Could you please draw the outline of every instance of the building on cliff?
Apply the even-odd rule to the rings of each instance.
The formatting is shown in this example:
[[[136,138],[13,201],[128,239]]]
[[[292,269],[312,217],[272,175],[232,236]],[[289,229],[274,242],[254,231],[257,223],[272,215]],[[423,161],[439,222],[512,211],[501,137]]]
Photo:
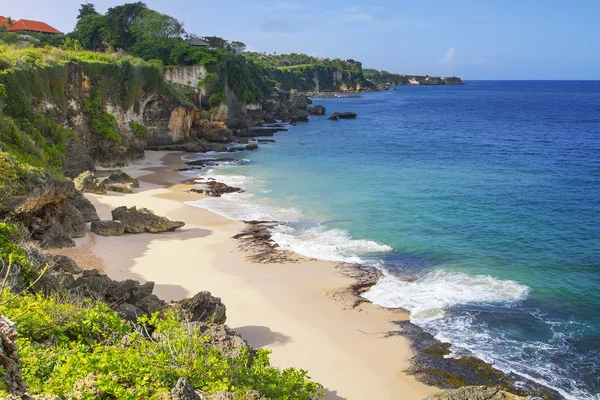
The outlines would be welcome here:
[[[63,33],[43,22],[23,19],[21,20],[10,20],[0,15],[0,27],[4,27],[4,32],[30,32],[50,34],[58,35],[62,35]]]

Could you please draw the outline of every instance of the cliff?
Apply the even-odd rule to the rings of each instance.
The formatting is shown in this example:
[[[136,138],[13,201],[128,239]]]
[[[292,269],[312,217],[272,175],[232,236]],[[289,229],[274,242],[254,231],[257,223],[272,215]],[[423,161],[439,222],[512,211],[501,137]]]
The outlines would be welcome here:
[[[2,46],[3,58],[0,62],[0,84],[4,88],[0,124],[5,134],[0,140],[0,146],[21,161],[39,167],[49,167],[68,176],[74,176],[99,164],[106,166],[120,165],[141,155],[146,144],[170,142],[187,138],[190,134],[195,107],[163,79],[161,66],[123,55],[65,51],[49,47],[37,49]]]

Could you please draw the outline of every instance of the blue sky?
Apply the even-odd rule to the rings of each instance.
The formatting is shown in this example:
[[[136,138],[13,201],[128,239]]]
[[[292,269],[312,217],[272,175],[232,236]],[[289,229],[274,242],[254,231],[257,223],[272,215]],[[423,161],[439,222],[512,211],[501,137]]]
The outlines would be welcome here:
[[[455,75],[467,79],[600,79],[600,0],[561,1],[547,0],[502,0],[376,1],[301,0],[270,1],[212,0],[146,0],[149,7],[182,20],[187,31],[205,35],[216,35],[246,43],[251,50],[283,53],[298,52],[333,58],[351,58],[361,61],[364,66],[408,74]],[[1,0],[0,13],[18,19],[40,19],[68,33],[73,28],[81,1],[22,0],[18,1]],[[125,1],[99,0],[92,2],[100,12]]]

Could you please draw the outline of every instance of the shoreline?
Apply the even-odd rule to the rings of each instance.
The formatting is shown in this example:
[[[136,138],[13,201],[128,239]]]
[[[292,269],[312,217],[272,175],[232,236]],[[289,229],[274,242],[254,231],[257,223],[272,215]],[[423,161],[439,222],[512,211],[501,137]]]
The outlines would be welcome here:
[[[167,301],[187,297],[201,290],[207,290],[221,299],[227,308],[227,324],[255,347],[271,349],[273,363],[279,367],[295,367],[307,370],[311,377],[325,387],[327,399],[396,398],[400,392],[405,399],[421,399],[440,390],[421,383],[406,372],[413,354],[409,339],[388,333],[399,330],[394,322],[408,320],[408,313],[385,309],[367,302],[358,302],[351,288],[357,285],[356,277],[333,262],[310,260],[299,255],[294,262],[256,263],[249,261],[242,242],[231,238],[247,227],[243,222],[230,220],[208,210],[184,204],[202,198],[200,194],[186,192],[191,186],[172,183],[185,180],[175,169],[185,166],[181,158],[183,152],[147,152],[144,159],[122,170],[140,181],[141,187],[132,194],[86,195],[97,209],[100,218],[108,218],[111,209],[120,205],[146,207],[163,216],[185,222],[187,226],[173,233],[130,235],[119,237],[101,237],[88,232],[85,238],[76,239],[77,247],[57,252],[70,256],[86,268],[101,268],[112,279],[131,279],[156,282],[155,294]]]

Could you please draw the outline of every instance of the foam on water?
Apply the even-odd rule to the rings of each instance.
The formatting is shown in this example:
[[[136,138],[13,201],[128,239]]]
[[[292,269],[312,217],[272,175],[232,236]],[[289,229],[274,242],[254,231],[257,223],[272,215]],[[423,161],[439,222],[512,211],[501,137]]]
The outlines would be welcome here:
[[[525,299],[529,292],[529,288],[514,281],[497,279],[487,275],[469,275],[440,269],[432,272],[412,282],[403,281],[391,275],[387,275],[362,296],[370,301],[387,308],[403,308],[409,311],[413,320],[426,319],[436,319],[444,317],[446,310],[453,306],[466,303],[499,302],[513,302]]]
[[[206,209],[230,219],[248,221],[293,221],[298,219],[301,214],[296,210],[292,208],[281,208],[260,203],[253,200],[255,196],[249,193],[233,193],[229,194],[225,194],[217,198],[206,198],[192,202],[186,202],[186,204]]]
[[[324,227],[320,225],[286,224],[276,226],[271,229],[272,239],[284,249],[293,251],[302,255],[322,260],[353,263],[362,263],[366,262],[359,255],[370,253],[386,252],[393,250],[389,246],[380,244],[373,241],[352,239],[347,232],[339,229],[332,229],[328,230]]]

